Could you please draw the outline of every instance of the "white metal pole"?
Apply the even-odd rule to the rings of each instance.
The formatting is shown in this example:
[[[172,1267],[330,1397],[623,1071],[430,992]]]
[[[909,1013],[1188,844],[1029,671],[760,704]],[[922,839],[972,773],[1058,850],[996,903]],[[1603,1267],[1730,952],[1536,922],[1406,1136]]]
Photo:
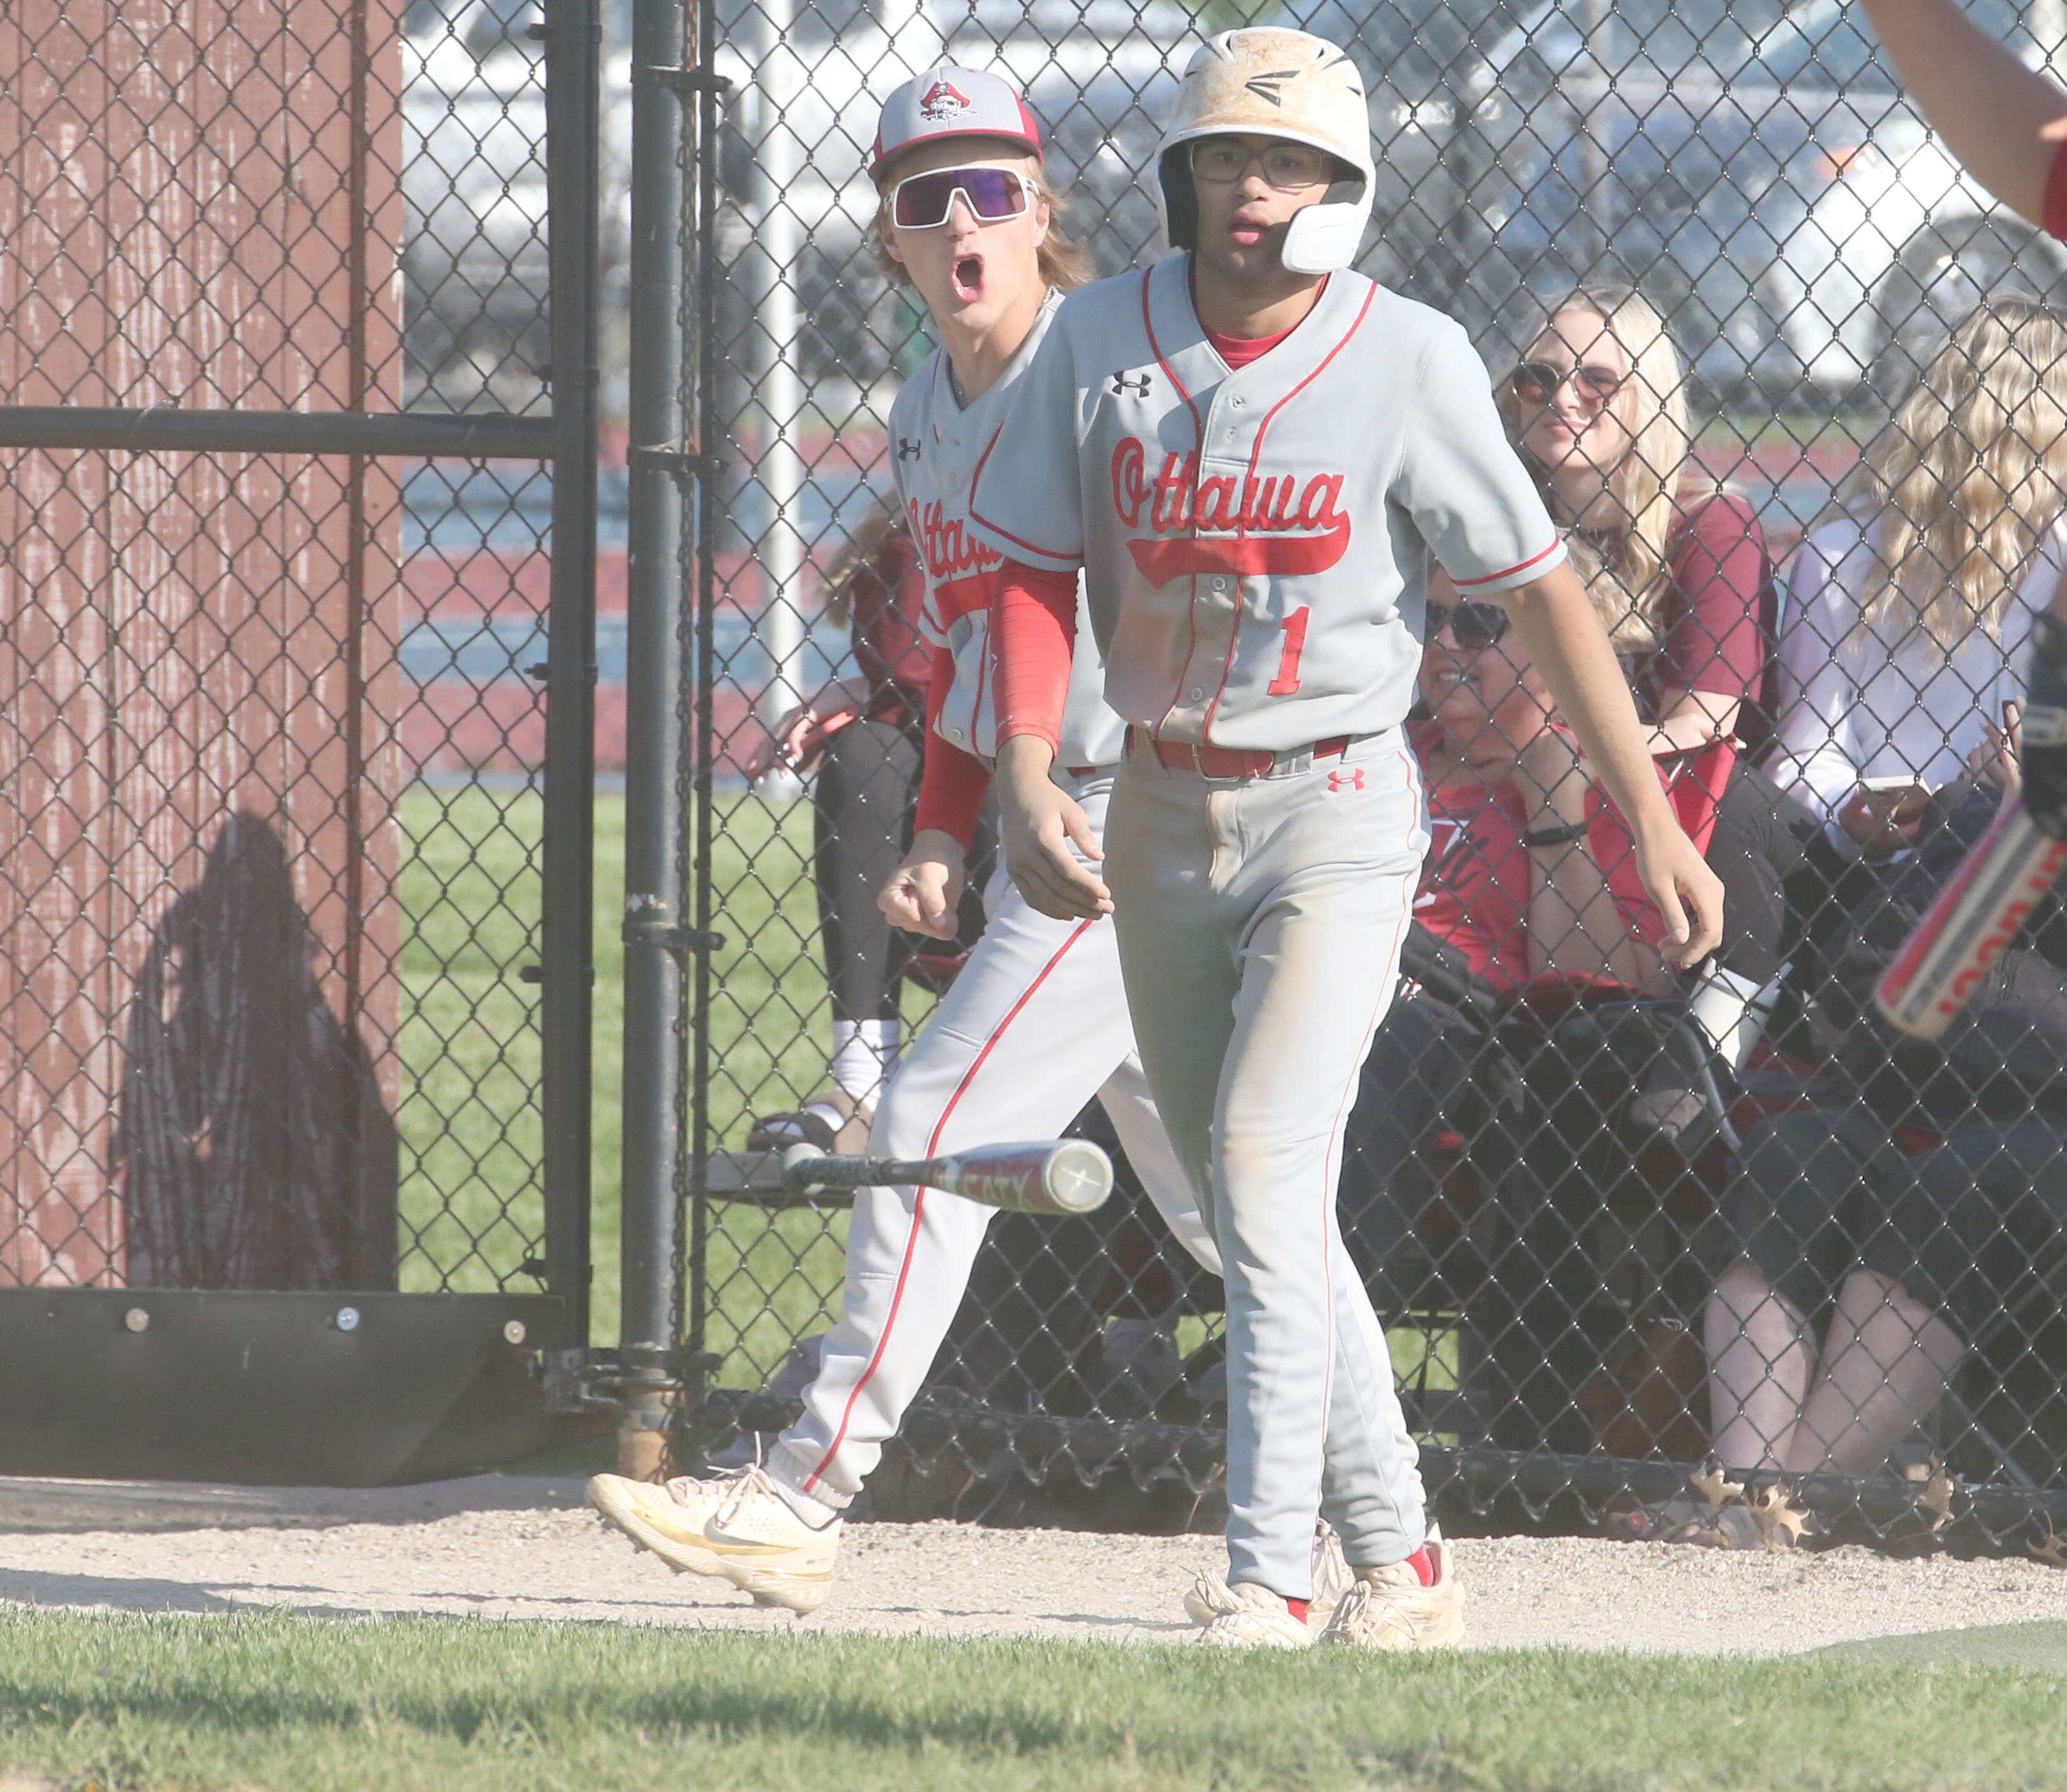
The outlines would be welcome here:
[[[770,666],[759,707],[770,724],[801,699],[799,664],[803,641],[805,535],[801,508],[805,468],[797,440],[802,424],[802,388],[797,367],[800,316],[797,293],[803,230],[796,210],[803,156],[786,113],[801,86],[796,54],[790,44],[792,0],[757,0],[752,14],[758,26],[753,86],[753,182],[749,210],[754,233],[754,315],[749,327],[749,367],[754,392],[754,462],[750,474],[761,492],[764,524],[757,545],[762,601],[755,626]]]

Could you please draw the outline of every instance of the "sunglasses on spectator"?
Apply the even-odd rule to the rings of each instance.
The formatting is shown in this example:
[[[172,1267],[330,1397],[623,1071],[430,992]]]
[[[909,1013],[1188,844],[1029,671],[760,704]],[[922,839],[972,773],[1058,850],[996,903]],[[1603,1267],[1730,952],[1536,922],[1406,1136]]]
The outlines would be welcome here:
[[[1513,371],[1511,381],[1518,396],[1537,401],[1549,400],[1567,381],[1575,384],[1582,399],[1598,404],[1605,404],[1614,396],[1628,376],[1612,368],[1599,365],[1586,365],[1563,369],[1545,361],[1521,362]]]
[[[1217,137],[1194,141],[1190,148],[1190,167],[1196,180],[1214,185],[1230,185],[1244,178],[1252,166],[1259,167],[1266,185],[1280,192],[1299,192],[1321,184],[1328,177],[1330,157],[1318,149],[1293,143],[1276,142],[1255,151],[1235,137]]]
[[[1020,216],[1029,210],[1040,190],[1034,181],[1018,169],[969,165],[910,176],[899,181],[891,190],[890,208],[893,221],[901,230],[941,227],[948,222],[955,197],[960,193],[973,217],[981,222],[997,222]]]
[[[1468,650],[1481,650],[1497,644],[1507,630],[1511,618],[1504,605],[1490,603],[1462,601],[1452,605],[1431,602],[1427,606],[1427,636],[1431,640],[1438,638],[1447,626],[1460,646]]]

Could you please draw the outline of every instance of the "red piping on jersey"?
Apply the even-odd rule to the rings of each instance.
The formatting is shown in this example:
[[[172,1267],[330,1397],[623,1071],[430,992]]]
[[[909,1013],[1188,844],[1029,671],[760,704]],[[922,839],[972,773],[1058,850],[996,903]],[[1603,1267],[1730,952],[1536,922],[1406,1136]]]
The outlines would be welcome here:
[[[980,456],[971,478],[969,515],[981,523],[986,530],[1042,560],[1067,559],[1070,557],[1027,542],[982,518],[977,506],[977,494],[981,475],[1001,432],[1001,422]],[[1082,566],[1080,559],[1074,563]]]
[[[810,1492],[843,1445],[855,1404],[879,1367],[897,1320],[923,1221],[925,1189],[921,1186],[916,1193],[911,1229],[883,1335],[867,1367],[850,1394],[830,1447],[803,1482],[803,1491]],[[993,1030],[952,1093],[936,1124],[925,1151],[928,1158],[936,1154],[946,1125],[959,1102],[1000,1040],[1072,947],[1095,922],[1087,919],[1076,926]]]
[[[1478,586],[1514,575],[1544,560],[1561,547],[1561,538],[1553,538],[1553,542],[1538,554],[1507,570],[1468,579],[1452,579],[1452,583],[1461,589]]]
[[[1196,453],[1203,455],[1204,442],[1203,425],[1191,394],[1175,373],[1161,351],[1151,315],[1150,290],[1154,268],[1143,272],[1141,295],[1143,323],[1151,349],[1159,365],[1184,401],[1193,423]],[[1188,646],[1182,667],[1188,668],[1197,640],[1196,616],[1197,591],[1195,575],[1188,609]],[[1161,716],[1150,729],[1151,738],[1159,746],[1170,710],[1176,706],[1181,694],[1185,672],[1180,668],[1177,685]],[[1196,534],[1196,518],[1192,525]]]
[[[1277,415],[1320,376],[1357,331],[1367,315],[1379,289],[1374,282],[1356,316],[1342,337],[1308,376],[1272,406],[1259,424],[1246,476],[1250,482],[1256,478],[1266,432]],[[1314,546],[1309,551],[1318,563],[1310,568],[1297,565],[1257,568],[1296,575],[1309,570],[1318,573],[1338,563],[1348,546],[1350,525],[1345,516],[1338,535],[1312,538]],[[1240,595],[1237,592],[1228,650],[1220,681],[1201,726],[1201,738],[1209,742],[1212,725],[1224,696],[1238,645],[1241,619]],[[1264,547],[1266,543],[1241,542],[1238,546]],[[1278,555],[1291,543],[1283,543],[1275,550]]]
[[[1344,335],[1310,373],[1268,411],[1258,427],[1247,475],[1252,479],[1257,476],[1265,433],[1277,414],[1319,376],[1359,329],[1375,299],[1379,288],[1373,283],[1360,310]]]
[[[1362,1063],[1360,1059],[1346,1083],[1331,1136],[1335,1141],[1324,1161],[1322,1184],[1322,1269],[1326,1316],[1326,1351],[1321,1408],[1324,1420],[1322,1460],[1316,1485],[1318,1500],[1326,1472],[1325,1417],[1331,1404],[1335,1323],[1334,1266],[1328,1222],[1337,1201],[1340,1170],[1339,1150],[1345,1115],[1360,1084]],[[1396,994],[1398,951],[1411,916],[1418,879],[1411,877],[1404,881],[1403,908],[1387,956],[1395,968],[1393,982],[1381,985],[1380,1001],[1373,1014],[1370,1030],[1374,1033],[1382,1015]],[[1403,750],[1398,755],[1407,777],[1407,790],[1415,796],[1417,813],[1421,808],[1418,762]],[[1382,1372],[1391,1373],[1388,1362]]]

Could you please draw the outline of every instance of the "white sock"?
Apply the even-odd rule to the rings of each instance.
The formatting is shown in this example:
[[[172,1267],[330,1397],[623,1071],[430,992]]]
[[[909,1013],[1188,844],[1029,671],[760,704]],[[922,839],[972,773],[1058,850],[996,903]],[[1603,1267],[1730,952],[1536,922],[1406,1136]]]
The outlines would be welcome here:
[[[882,1087],[898,1060],[901,1038],[901,1023],[896,1020],[840,1021],[833,1022],[834,1053],[832,1067],[833,1079],[840,1091],[859,1105],[872,1109],[879,1099]]]

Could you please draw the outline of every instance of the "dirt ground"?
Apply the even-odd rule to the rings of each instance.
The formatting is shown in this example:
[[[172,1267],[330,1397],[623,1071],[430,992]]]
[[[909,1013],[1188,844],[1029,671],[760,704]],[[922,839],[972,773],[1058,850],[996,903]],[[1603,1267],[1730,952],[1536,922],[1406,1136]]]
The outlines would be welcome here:
[[[724,1584],[676,1575],[605,1528],[581,1506],[581,1481],[488,1477],[424,1488],[359,1492],[181,1488],[157,1484],[0,1481],[0,1601],[85,1610],[198,1612],[284,1607],[319,1614],[416,1613],[765,1630],[808,1629],[966,1636],[1015,1634],[1166,1643],[1188,1636],[1180,1600],[1196,1569],[1216,1563],[1214,1539],[983,1529],[948,1523],[851,1526],[835,1598],[809,1620],[757,1609]],[[1581,1539],[1470,1538],[1456,1545],[1474,1645],[1549,1645],[1698,1653],[1781,1654],[1845,1641],[1963,1627],[2067,1620],[2067,1574],[2034,1561],[1889,1560],[1857,1548],[1816,1554],[1741,1554]]]

